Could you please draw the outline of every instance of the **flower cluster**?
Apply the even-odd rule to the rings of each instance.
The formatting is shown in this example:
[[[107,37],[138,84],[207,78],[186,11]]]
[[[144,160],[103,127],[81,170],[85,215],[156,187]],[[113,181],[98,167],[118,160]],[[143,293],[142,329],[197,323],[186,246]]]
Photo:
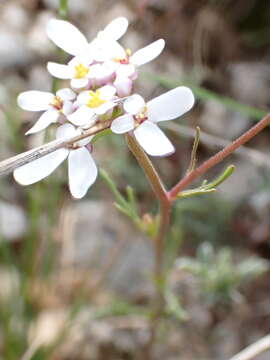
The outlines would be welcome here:
[[[34,126],[25,134],[32,134],[43,130],[53,123],[57,123],[56,138],[60,138],[83,134],[85,130],[97,123],[110,120],[112,132],[117,134],[132,133],[145,152],[152,156],[165,156],[171,154],[174,150],[173,145],[157,125],[158,122],[177,118],[191,109],[194,103],[194,97],[190,89],[185,87],[178,87],[146,103],[140,95],[133,93],[134,83],[138,75],[139,67],[155,59],[162,51],[165,45],[164,39],[160,39],[133,53],[129,49],[125,49],[120,45],[119,40],[127,30],[128,22],[126,18],[120,17],[115,19],[90,42],[84,36],[76,27],[67,21],[52,19],[47,23],[47,35],[57,46],[73,57],[67,64],[60,64],[53,62],[48,63],[47,68],[50,74],[56,78],[70,81],[70,87],[58,90],[56,94],[40,91],[28,91],[21,93],[18,97],[18,105],[25,110],[32,111],[44,111]],[[20,167],[14,171],[14,177],[21,185],[28,185],[36,182],[51,174],[64,160],[68,158],[68,172],[70,193],[76,198],[82,198],[96,179],[98,171],[92,156],[93,147],[91,143],[91,136],[75,143],[72,147],[59,149],[48,155]]]

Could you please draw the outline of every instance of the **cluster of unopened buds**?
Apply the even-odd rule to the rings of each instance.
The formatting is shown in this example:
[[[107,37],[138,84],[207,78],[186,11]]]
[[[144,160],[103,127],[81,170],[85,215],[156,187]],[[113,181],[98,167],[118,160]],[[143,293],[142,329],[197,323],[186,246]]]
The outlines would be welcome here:
[[[120,17],[114,20],[89,43],[85,37],[76,27],[67,21],[52,19],[47,23],[47,35],[57,46],[73,57],[66,65],[52,62],[48,62],[47,69],[53,77],[64,80],[70,80],[70,88],[59,89],[56,94],[40,91],[28,91],[21,93],[18,97],[18,104],[22,109],[30,111],[44,111],[35,124],[26,134],[32,134],[43,130],[52,124],[57,124],[56,139],[82,134],[96,124],[110,120],[111,131],[116,134],[131,133],[147,154],[154,156],[167,156],[174,152],[174,147],[161,129],[157,126],[158,122],[177,118],[191,109],[194,103],[194,97],[191,90],[186,87],[178,87],[147,102],[139,94],[133,93],[134,83],[138,75],[139,67],[153,60],[163,51],[165,44],[164,40],[160,39],[133,53],[129,49],[125,49],[117,42],[126,32],[128,25],[127,19]],[[62,148],[18,168],[14,172],[14,177],[20,184],[25,185],[33,184],[51,174],[64,160],[68,159],[69,188],[73,197],[82,198],[96,179],[98,173],[96,165],[92,157],[93,148],[90,136],[77,142],[68,148]]]

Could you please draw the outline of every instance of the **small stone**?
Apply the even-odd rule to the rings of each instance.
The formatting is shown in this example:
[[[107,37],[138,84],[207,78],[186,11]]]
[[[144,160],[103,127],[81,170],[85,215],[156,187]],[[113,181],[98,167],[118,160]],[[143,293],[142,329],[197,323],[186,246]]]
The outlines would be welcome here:
[[[26,233],[27,229],[27,221],[26,216],[23,210],[19,206],[2,201],[0,203],[0,233],[3,240],[10,240],[8,241],[16,240],[21,237]]]
[[[30,49],[28,44],[22,35],[0,28],[0,73],[9,68],[21,66],[25,66],[30,63],[33,59],[33,53]]]

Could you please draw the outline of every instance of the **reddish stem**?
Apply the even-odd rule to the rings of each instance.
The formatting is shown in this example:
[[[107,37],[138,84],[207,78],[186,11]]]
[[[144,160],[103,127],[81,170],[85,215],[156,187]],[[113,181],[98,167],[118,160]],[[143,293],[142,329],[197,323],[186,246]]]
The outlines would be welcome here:
[[[264,117],[264,118],[245,133],[238,138],[229,145],[206,161],[200,166],[191,172],[181,180],[167,193],[170,200],[172,202],[176,200],[178,194],[197,178],[207,172],[211,168],[221,162],[239,147],[247,142],[255,136],[267,126],[269,125],[270,121],[270,114]]]

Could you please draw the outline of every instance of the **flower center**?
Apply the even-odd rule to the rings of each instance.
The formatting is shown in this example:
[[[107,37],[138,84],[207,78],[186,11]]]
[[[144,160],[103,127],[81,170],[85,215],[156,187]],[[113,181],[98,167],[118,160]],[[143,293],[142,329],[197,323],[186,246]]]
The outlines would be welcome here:
[[[105,103],[106,101],[101,99],[100,96],[101,95],[99,90],[95,91],[91,91],[93,90],[89,91],[90,96],[90,100],[88,101],[87,106],[91,108],[95,108]]]
[[[86,67],[82,64],[79,64],[75,66],[75,72],[76,70],[75,78],[79,79],[83,78],[88,74],[89,70],[90,69]]]
[[[50,104],[52,106],[56,109],[60,111],[62,109],[63,105],[63,101],[59,96],[55,96],[53,100]]]
[[[126,49],[125,51],[126,55],[124,58],[114,58],[114,60],[115,62],[119,62],[121,64],[129,64],[131,55],[132,53],[130,49]]]
[[[137,127],[141,124],[148,119],[147,112],[147,107],[145,106],[143,110],[141,112],[134,116],[135,123],[135,127]]]

